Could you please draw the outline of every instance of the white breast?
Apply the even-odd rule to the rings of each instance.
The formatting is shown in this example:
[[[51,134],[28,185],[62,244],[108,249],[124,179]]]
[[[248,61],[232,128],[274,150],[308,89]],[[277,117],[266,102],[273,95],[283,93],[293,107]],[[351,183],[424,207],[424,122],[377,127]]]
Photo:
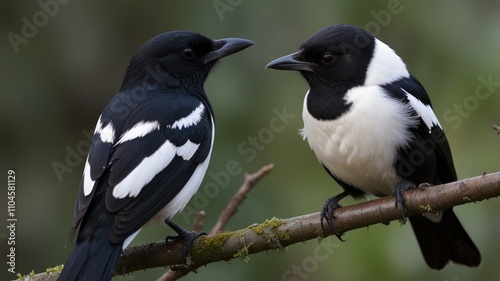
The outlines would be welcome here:
[[[320,121],[310,115],[306,106],[307,92],[303,110],[304,129],[303,133],[320,162],[328,168],[331,173],[343,181],[368,193],[378,195],[388,195],[392,194],[394,187],[400,179],[393,166],[397,155],[397,147],[405,146],[411,138],[407,128],[415,125],[417,121],[409,115],[410,107],[388,97],[379,86],[363,86],[351,89],[346,95],[346,101],[352,103],[350,110],[340,117],[332,121]]]

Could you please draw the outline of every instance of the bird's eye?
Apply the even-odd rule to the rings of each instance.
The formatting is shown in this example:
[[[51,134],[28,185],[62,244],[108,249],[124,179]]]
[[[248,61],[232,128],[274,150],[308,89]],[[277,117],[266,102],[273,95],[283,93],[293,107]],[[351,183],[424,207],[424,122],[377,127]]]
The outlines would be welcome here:
[[[189,59],[193,58],[195,55],[195,53],[193,49],[189,47],[187,47],[182,50],[182,52],[183,56]]]
[[[335,58],[333,54],[327,52],[322,55],[322,62],[328,65],[332,64],[334,60],[334,58]]]

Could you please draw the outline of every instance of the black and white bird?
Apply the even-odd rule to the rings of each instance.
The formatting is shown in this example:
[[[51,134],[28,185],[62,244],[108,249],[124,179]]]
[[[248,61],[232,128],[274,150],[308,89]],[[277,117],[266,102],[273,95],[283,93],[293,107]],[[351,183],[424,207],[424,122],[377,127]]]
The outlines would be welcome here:
[[[147,223],[164,221],[177,232],[178,236],[184,239],[184,261],[189,251],[191,243],[199,234],[186,231],[171,221],[172,216],[181,211],[198,189],[207,170],[214,140],[214,120],[211,106],[204,91],[204,83],[210,71],[220,58],[233,54],[253,45],[252,41],[236,38],[213,40],[199,34],[187,31],[174,31],[161,34],[149,40],[135,53],[128,67],[120,90],[103,111],[98,120],[77,197],[73,218],[71,240],[79,226],[78,238],[58,280],[110,280],[123,250]]]
[[[321,212],[321,226],[325,218],[332,230],[340,239],[340,234],[335,231],[331,222],[334,209],[340,206],[337,202],[346,196],[361,197],[366,193],[378,196],[395,195],[402,217],[402,221],[406,222],[404,211],[403,192],[422,183],[437,185],[457,180],[456,174],[448,142],[441,126],[433,111],[429,97],[423,87],[415,77],[409,73],[402,59],[388,46],[363,29],[349,25],[334,25],[317,31],[302,45],[299,51],[272,61],[265,67],[283,70],[298,70],[311,86],[305,97],[303,109],[304,126],[302,134],[325,169],[345,191],[327,200]],[[450,208],[441,213],[410,216],[410,221],[427,264],[434,269],[441,269],[450,261],[469,266],[479,266],[481,258],[480,253]]]

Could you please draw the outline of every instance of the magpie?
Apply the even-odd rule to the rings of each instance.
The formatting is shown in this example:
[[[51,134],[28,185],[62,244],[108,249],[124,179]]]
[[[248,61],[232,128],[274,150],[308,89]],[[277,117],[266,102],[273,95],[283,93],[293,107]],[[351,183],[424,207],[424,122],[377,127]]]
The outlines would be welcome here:
[[[327,200],[321,211],[321,227],[325,218],[333,233],[342,240],[331,223],[334,209],[340,207],[339,201],[349,195],[358,198],[368,194],[379,196],[394,195],[401,214],[402,223],[406,222],[403,198],[403,192],[424,183],[437,185],[458,180],[456,174],[449,145],[443,130],[433,111],[429,97],[424,88],[414,76],[409,73],[403,61],[390,47],[361,28],[350,25],[340,24],[324,28],[316,32],[302,44],[299,51],[272,61],[265,67],[281,70],[295,70],[300,72],[310,87],[304,98],[303,113],[304,128],[300,132],[318,159],[331,177],[343,188],[343,192]],[[411,216],[409,219],[427,264],[434,269],[441,269],[450,261],[468,266],[479,266],[481,259],[479,251],[451,209],[439,213]]]
[[[70,242],[78,229],[78,238],[58,280],[111,280],[114,271],[123,249],[127,247],[145,224],[164,221],[178,234],[177,238],[183,238],[183,259],[185,263],[193,240],[200,235],[183,229],[170,219],[182,210],[199,187],[207,170],[214,140],[214,119],[211,105],[204,91],[204,83],[211,70],[219,59],[240,51],[254,44],[248,40],[237,38],[212,40],[202,35],[188,31],[171,31],[159,35],[151,39],[138,49],[127,68],[122,85],[119,91],[106,107],[98,119],[75,203]]]

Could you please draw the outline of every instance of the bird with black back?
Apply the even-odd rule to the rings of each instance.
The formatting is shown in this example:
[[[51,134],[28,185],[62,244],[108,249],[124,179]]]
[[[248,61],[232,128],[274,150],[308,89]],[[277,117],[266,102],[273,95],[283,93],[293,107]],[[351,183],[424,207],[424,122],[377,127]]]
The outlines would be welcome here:
[[[106,107],[98,119],[79,189],[74,210],[72,228],[69,240],[78,232],[76,243],[65,264],[59,280],[111,280],[121,254],[145,224],[165,221],[179,236],[166,239],[183,239],[182,259],[186,262],[192,243],[200,234],[185,230],[171,220],[172,216],[181,211],[198,189],[207,170],[214,140],[215,125],[212,109],[204,90],[204,83],[211,70],[219,59],[238,52],[252,45],[251,41],[238,38],[212,40],[202,35],[187,31],[174,31],[161,34],[149,40],[137,50],[128,67],[120,90]]]
[[[331,231],[341,239],[341,234],[334,229],[332,222],[334,210],[340,207],[339,201],[349,195],[358,198],[368,194],[379,196],[395,195],[396,205],[400,210],[402,223],[406,222],[403,192],[425,183],[435,185],[456,181],[457,177],[450,148],[442,127],[433,111],[430,99],[423,86],[407,69],[403,61],[390,47],[361,28],[351,25],[339,24],[320,29],[303,43],[299,51],[272,61],[265,67],[281,70],[292,70],[299,71],[311,87],[304,97],[303,116],[304,127],[301,133],[328,174],[343,188],[343,192],[328,199],[321,210],[321,225],[324,231],[325,219]],[[442,269],[449,261],[468,266],[479,266],[481,259],[480,253],[451,208],[439,213],[429,213],[408,217],[426,262],[432,269]]]

